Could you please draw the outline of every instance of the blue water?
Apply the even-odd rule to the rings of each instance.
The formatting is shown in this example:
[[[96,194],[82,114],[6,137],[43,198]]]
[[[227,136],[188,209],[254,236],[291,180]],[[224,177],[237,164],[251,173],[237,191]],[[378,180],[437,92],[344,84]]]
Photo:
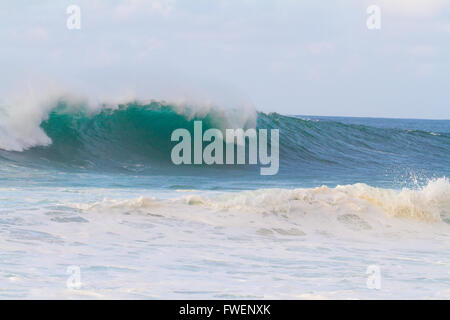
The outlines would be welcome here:
[[[450,249],[450,120],[391,119],[301,116],[257,113],[248,118],[238,118],[241,128],[280,129],[279,174],[261,177],[259,165],[174,165],[169,156],[175,143],[170,141],[171,132],[179,127],[193,132],[193,121],[202,120],[204,128],[229,128],[240,111],[230,114],[219,109],[198,113],[191,107],[180,108],[166,103],[153,102],[146,104],[134,102],[113,108],[93,110],[60,102],[36,122],[24,122],[23,128],[2,112],[0,122],[0,298],[380,298],[450,298]],[[366,268],[372,264],[382,269],[382,286],[379,290],[366,286]],[[71,265],[81,270],[81,285],[75,288],[68,285]]]
[[[225,116],[211,112],[202,118],[198,117],[188,118],[183,114],[178,114],[172,106],[155,103],[144,105],[134,103],[122,106],[119,110],[106,110],[93,114],[68,108],[66,104],[59,104],[40,125],[52,142],[49,146],[37,146],[21,152],[15,152],[0,150],[0,160],[7,171],[0,177],[11,185],[29,183],[58,186],[72,185],[106,187],[110,186],[133,187],[153,187],[172,188],[182,185],[203,189],[254,189],[262,186],[311,187],[323,184],[331,186],[361,182],[376,186],[399,188],[409,183],[408,177],[417,176],[423,181],[449,175],[450,161],[450,120],[430,120],[289,116],[258,113],[256,122],[257,128],[280,129],[280,170],[276,176],[259,176],[259,166],[252,165],[198,166],[173,166],[170,157],[171,148],[177,143],[169,141],[171,132],[177,128],[185,128],[192,131],[194,120],[202,120],[205,128],[226,126]],[[20,174],[33,175],[32,181],[25,181]],[[97,175],[95,181],[86,177]]]

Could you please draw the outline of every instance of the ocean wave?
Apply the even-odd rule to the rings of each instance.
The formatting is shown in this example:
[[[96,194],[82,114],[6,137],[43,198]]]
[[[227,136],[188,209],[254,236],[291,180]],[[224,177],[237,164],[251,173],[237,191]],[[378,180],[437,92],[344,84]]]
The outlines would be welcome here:
[[[0,120],[0,158],[22,164],[61,164],[65,166],[81,168],[117,168],[133,170],[137,167],[146,167],[159,164],[171,164],[170,151],[173,144],[170,140],[171,133],[178,128],[190,128],[195,120],[202,120],[204,129],[211,128],[255,128],[257,113],[252,109],[240,110],[208,104],[193,105],[182,103],[172,103],[160,101],[141,102],[137,101],[116,105],[104,105],[95,108],[84,102],[74,102],[63,99],[57,101],[52,108],[45,108],[36,116],[27,120],[27,114],[9,113],[5,111]],[[23,124],[18,120],[23,117]]]
[[[265,189],[236,193],[229,193],[216,198],[207,198],[197,195],[185,196],[186,203],[190,205],[199,205],[217,209],[247,211],[266,213],[284,213],[318,211],[322,208],[337,212],[344,207],[355,213],[365,212],[368,205],[376,208],[388,216],[412,218],[425,221],[438,221],[450,219],[450,181],[446,177],[430,181],[427,185],[418,189],[408,189],[396,190],[372,187],[362,183],[339,186],[332,188],[325,186],[309,189],[305,188],[293,189]]]
[[[241,106],[237,108],[226,108],[208,101],[201,103],[192,104],[184,101],[131,101],[123,103],[110,103],[94,104],[85,99],[68,96],[56,98],[39,99],[32,103],[19,103],[19,105],[0,105],[0,149],[8,151],[24,151],[34,147],[45,147],[71,134],[83,138],[104,134],[103,140],[115,139],[119,135],[127,136],[134,129],[141,129],[156,130],[160,121],[164,122],[162,126],[177,128],[176,125],[182,126],[195,120],[202,120],[220,129],[254,127],[256,126],[256,111],[248,106]],[[136,138],[145,138],[145,131],[140,133],[144,136]]]
[[[280,172],[284,173],[303,168],[309,172],[318,174],[324,167],[336,171],[361,169],[366,173],[393,167],[420,168],[426,167],[440,175],[446,175],[450,166],[450,137],[447,133],[393,128],[384,128],[344,123],[334,120],[311,121],[275,113],[266,114],[253,109],[225,108],[211,104],[197,105],[159,101],[141,102],[134,101],[115,105],[92,105],[79,99],[58,98],[55,102],[48,102],[39,108],[2,108],[0,114],[0,160],[24,166],[47,166],[67,168],[106,170],[121,170],[127,172],[148,172],[166,167],[175,168],[169,156],[175,143],[170,141],[171,132],[179,128],[185,128],[192,132],[194,120],[202,120],[204,130],[211,128],[259,128],[280,130]],[[227,170],[242,169],[242,166],[224,166]]]
[[[203,195],[195,194],[169,200],[161,200],[141,196],[135,199],[107,199],[103,201],[91,204],[79,204],[75,206],[85,211],[94,211],[124,213],[159,214],[163,216],[172,216],[181,213],[189,220],[189,215],[195,216],[199,215],[199,209],[204,209],[223,212],[238,213],[241,218],[245,219],[247,213],[252,213],[267,217],[272,215],[292,221],[304,218],[333,218],[345,223],[357,224],[364,229],[371,229],[369,221],[374,217],[399,218],[432,223],[437,222],[443,222],[450,223],[450,180],[445,177],[430,181],[426,186],[416,189],[407,189],[397,190],[373,187],[362,183],[338,186],[334,188],[323,186],[315,188],[280,189],[269,189],[251,190],[239,192],[228,192],[218,195]],[[223,219],[229,219],[232,215],[224,215]],[[212,218],[217,219],[218,215]]]

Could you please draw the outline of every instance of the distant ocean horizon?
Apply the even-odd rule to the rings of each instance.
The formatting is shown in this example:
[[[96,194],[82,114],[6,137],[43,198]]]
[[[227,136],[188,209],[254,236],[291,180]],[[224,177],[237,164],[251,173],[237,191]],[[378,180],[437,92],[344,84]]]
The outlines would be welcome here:
[[[293,116],[249,110],[174,104],[162,101],[141,102],[137,101],[94,109],[61,99],[54,105],[21,114],[11,110],[0,110],[0,298],[150,298],[215,299],[382,298],[450,298],[450,179],[450,120],[436,120],[319,116]],[[169,157],[173,144],[169,136],[177,127],[192,131],[195,120],[201,120],[205,128],[238,128],[279,129],[279,173],[273,176],[260,176],[258,165],[174,165]],[[383,290],[368,288],[366,271],[369,266],[379,267]],[[67,267],[79,266],[82,286],[76,289],[67,288]]]

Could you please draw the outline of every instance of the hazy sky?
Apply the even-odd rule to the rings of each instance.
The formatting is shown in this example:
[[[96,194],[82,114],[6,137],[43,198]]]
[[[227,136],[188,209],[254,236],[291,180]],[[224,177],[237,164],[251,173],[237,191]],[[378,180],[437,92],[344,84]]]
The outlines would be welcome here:
[[[26,93],[29,88],[47,82],[57,84],[74,91],[105,96],[135,93],[139,97],[156,98],[189,92],[205,96],[250,100],[258,110],[292,114],[400,117],[450,119],[450,0],[337,0],[333,1],[255,0],[130,0],[118,1],[106,0],[0,1],[0,93],[3,98],[14,90]],[[81,8],[81,30],[69,30],[66,26],[67,17],[66,8],[73,3]],[[369,30],[366,25],[368,5],[377,4],[381,10],[381,30]]]

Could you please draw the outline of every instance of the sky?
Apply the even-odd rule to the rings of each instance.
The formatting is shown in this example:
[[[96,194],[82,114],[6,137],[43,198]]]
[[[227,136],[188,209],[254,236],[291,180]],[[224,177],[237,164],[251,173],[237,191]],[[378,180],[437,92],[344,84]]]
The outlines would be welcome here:
[[[0,103],[13,93],[27,95],[48,86],[96,97],[99,101],[128,96],[145,99],[169,99],[173,97],[208,99],[226,105],[250,103],[260,111],[286,114],[443,119],[450,119],[450,0],[336,0],[332,1],[256,0],[86,0],[32,0],[0,1]],[[67,29],[67,8],[70,4],[80,7],[80,29]],[[380,7],[380,29],[368,29],[366,21],[372,15],[366,11],[371,4]]]

